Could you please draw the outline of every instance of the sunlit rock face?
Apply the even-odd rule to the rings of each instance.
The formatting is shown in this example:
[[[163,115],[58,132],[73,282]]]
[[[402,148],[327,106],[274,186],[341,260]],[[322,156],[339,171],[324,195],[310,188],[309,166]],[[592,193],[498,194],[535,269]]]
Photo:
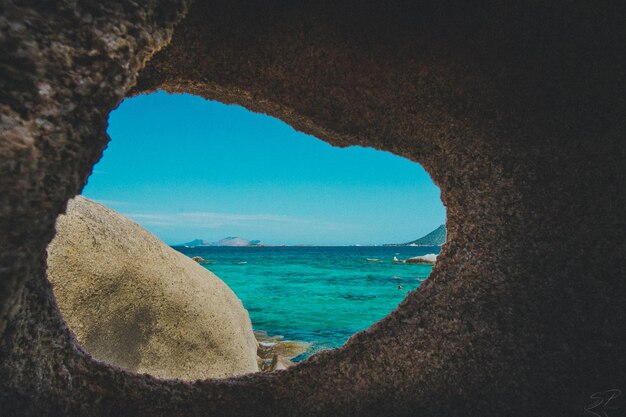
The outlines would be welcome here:
[[[172,249],[133,221],[99,204],[79,196],[70,201],[66,214],[57,220],[57,234],[48,249],[48,275],[63,317],[85,349],[97,358],[135,372],[145,373],[164,378],[177,378],[190,380],[233,376],[257,371],[257,345],[248,314],[237,297],[223,281],[196,262]]]
[[[168,39],[186,6],[183,0],[140,2],[103,2],[3,4],[0,20],[2,58],[0,76],[0,203],[0,415],[187,416],[396,415],[569,416],[582,414],[592,394],[623,386],[626,366],[624,261],[625,153],[626,28],[623,10],[581,1],[532,2],[524,1],[482,5],[459,1],[385,2],[218,2],[196,1]],[[272,115],[338,146],[361,145],[386,150],[421,163],[440,187],[447,210],[447,241],[431,276],[388,317],[350,339],[342,349],[318,355],[286,371],[242,377],[229,381],[173,382],[125,372],[93,360],[75,342],[61,318],[45,275],[45,248],[54,235],[54,221],[69,199],[79,192],[106,143],[106,117],[124,96],[160,88],[235,103]]]

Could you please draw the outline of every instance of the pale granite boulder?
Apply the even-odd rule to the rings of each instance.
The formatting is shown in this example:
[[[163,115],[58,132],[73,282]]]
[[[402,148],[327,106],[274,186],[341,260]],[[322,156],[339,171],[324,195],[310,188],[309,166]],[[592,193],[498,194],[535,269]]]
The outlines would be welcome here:
[[[257,346],[249,316],[239,299],[223,281],[197,263],[172,249],[133,221],[99,204],[82,197],[77,197],[69,202],[66,215],[60,216],[57,222],[57,235],[48,248],[48,276],[63,316],[83,347],[97,358],[136,372],[151,374],[158,377],[192,380],[213,377],[225,377],[257,371]]]

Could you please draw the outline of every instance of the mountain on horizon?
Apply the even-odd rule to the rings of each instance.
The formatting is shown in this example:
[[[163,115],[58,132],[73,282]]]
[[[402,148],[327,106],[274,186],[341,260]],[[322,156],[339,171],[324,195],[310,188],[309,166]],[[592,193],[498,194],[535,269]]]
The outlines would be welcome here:
[[[216,246],[247,246],[251,243],[246,239],[242,238],[233,236],[231,236],[220,240],[220,241],[216,242]]]
[[[436,229],[422,237],[413,241],[405,243],[397,244],[386,244],[382,246],[439,246],[443,245],[446,241],[447,231],[445,224],[440,226]]]
[[[180,244],[180,246],[191,246],[189,247],[198,246],[211,246],[212,244],[201,239],[195,239],[195,240],[185,243]]]
[[[259,245],[261,240],[254,240],[250,241],[246,239],[234,236],[230,236],[215,242],[208,242],[201,239],[196,239],[178,246],[186,246],[190,247],[201,246],[242,246]]]

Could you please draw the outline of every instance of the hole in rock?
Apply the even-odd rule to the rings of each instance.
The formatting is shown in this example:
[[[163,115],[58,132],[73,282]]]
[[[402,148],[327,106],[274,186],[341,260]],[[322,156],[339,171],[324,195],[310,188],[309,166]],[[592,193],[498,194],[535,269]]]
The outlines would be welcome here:
[[[136,372],[145,372],[160,377],[190,379],[231,376],[259,370],[282,369],[323,349],[340,347],[349,337],[387,315],[412,290],[427,278],[445,237],[445,211],[437,188],[420,165],[385,152],[357,147],[341,149],[296,131],[278,119],[189,95],[170,95],[161,92],[127,99],[109,116],[110,145],[93,171],[82,197],[71,201],[67,215],[59,217],[57,236],[49,248],[49,276],[63,316],[83,347],[96,357]]]

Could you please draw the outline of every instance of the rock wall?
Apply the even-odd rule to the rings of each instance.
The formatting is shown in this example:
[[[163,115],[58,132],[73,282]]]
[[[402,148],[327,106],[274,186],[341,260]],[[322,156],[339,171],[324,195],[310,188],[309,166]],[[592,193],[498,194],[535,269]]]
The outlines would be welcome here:
[[[158,415],[179,416],[402,415],[559,416],[582,415],[592,393],[626,388],[626,341],[624,216],[626,180],[626,70],[626,12],[621,2],[594,4],[584,1],[469,3],[458,0],[372,2],[196,1],[176,30],[169,45],[153,56],[130,91],[141,64],[165,42],[185,4],[174,1],[82,3],[2,2],[1,74],[2,138],[0,142],[0,410],[7,415]],[[66,331],[45,278],[45,248],[53,235],[54,220],[68,199],[77,194],[106,143],[106,115],[125,96],[161,88],[231,102],[272,115],[333,144],[371,146],[421,162],[440,187],[447,210],[448,240],[429,279],[386,318],[351,338],[343,348],[317,355],[286,371],[195,383],[163,381],[104,366],[83,353]]]
[[[176,378],[188,380],[233,376],[257,371],[257,344],[249,317],[241,302],[224,282],[194,261],[174,250],[134,222],[99,204],[79,196],[69,202],[66,215],[60,216],[56,224],[57,234],[48,248],[48,277],[63,317],[82,346],[96,358],[135,372],[146,373],[163,378]]]

